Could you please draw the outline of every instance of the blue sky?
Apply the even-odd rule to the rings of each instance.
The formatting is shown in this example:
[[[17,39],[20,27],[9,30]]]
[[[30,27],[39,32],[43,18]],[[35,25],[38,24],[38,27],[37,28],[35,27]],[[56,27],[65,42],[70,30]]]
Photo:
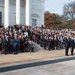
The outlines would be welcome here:
[[[45,0],[45,11],[50,11],[52,13],[56,13],[60,15],[64,14],[63,13],[63,8],[64,4],[71,3],[69,2],[75,1],[75,0]]]

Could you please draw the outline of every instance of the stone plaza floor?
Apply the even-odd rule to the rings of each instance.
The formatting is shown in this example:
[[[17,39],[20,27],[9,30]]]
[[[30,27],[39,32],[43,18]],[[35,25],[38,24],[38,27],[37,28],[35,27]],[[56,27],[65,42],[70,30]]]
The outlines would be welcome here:
[[[21,53],[17,55],[11,55],[13,54],[5,55],[0,55],[0,75],[75,75],[75,55],[73,56],[70,55],[70,50],[69,53],[70,56],[65,56],[65,51],[63,50],[47,51],[48,50],[44,51],[46,50],[43,51],[43,50],[39,52],[30,53],[32,52],[22,53]]]

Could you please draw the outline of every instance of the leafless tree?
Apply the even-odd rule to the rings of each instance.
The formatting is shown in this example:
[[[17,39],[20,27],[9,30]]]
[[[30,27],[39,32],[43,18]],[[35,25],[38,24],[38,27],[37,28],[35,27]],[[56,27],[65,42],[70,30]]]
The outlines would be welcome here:
[[[66,17],[71,20],[74,18],[75,14],[75,1],[74,1],[72,2],[71,2],[67,4],[65,4],[63,8],[63,12]]]

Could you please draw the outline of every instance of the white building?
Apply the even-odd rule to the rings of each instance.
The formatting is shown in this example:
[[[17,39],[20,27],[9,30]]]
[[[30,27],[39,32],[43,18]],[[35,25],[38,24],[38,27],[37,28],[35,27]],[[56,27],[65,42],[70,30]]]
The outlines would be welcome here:
[[[21,24],[29,26],[34,26],[32,25],[39,26],[44,25],[44,0],[0,0],[0,23],[4,24],[6,28],[7,27],[10,25],[19,24]]]

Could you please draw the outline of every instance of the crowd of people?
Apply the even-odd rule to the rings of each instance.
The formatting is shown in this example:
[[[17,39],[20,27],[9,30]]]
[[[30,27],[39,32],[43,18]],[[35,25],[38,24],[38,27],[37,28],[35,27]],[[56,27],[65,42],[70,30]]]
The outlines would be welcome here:
[[[30,35],[34,42],[37,42],[38,45],[39,43],[42,48],[43,46],[46,51],[47,49],[50,50],[58,50],[65,49],[65,55],[68,56],[69,49],[71,49],[71,55],[74,55],[75,41],[75,31],[71,29],[47,29],[49,28],[45,29],[37,28],[33,28],[31,31],[32,35]]]
[[[0,28],[0,53],[6,54],[10,54],[10,53],[14,54],[18,54],[19,52],[23,52],[32,51],[33,53],[33,45],[32,41],[29,40],[28,33],[28,28],[27,27],[14,25],[15,26],[9,26],[9,27],[5,29],[6,28]]]
[[[65,49],[65,55],[68,56],[68,52],[70,47],[71,49],[71,55],[75,54],[74,53],[75,41],[75,32],[73,30],[63,29],[48,29],[41,27],[30,27],[29,25],[29,27],[21,25],[15,25],[13,26],[9,26],[9,27],[5,29],[6,28],[0,28],[0,51],[5,54],[7,54],[11,53],[16,54],[20,52],[31,51],[33,52],[34,51],[33,48],[34,48],[32,42],[28,42],[31,41],[32,41],[38,44],[46,50],[48,49],[49,50],[56,50]]]

